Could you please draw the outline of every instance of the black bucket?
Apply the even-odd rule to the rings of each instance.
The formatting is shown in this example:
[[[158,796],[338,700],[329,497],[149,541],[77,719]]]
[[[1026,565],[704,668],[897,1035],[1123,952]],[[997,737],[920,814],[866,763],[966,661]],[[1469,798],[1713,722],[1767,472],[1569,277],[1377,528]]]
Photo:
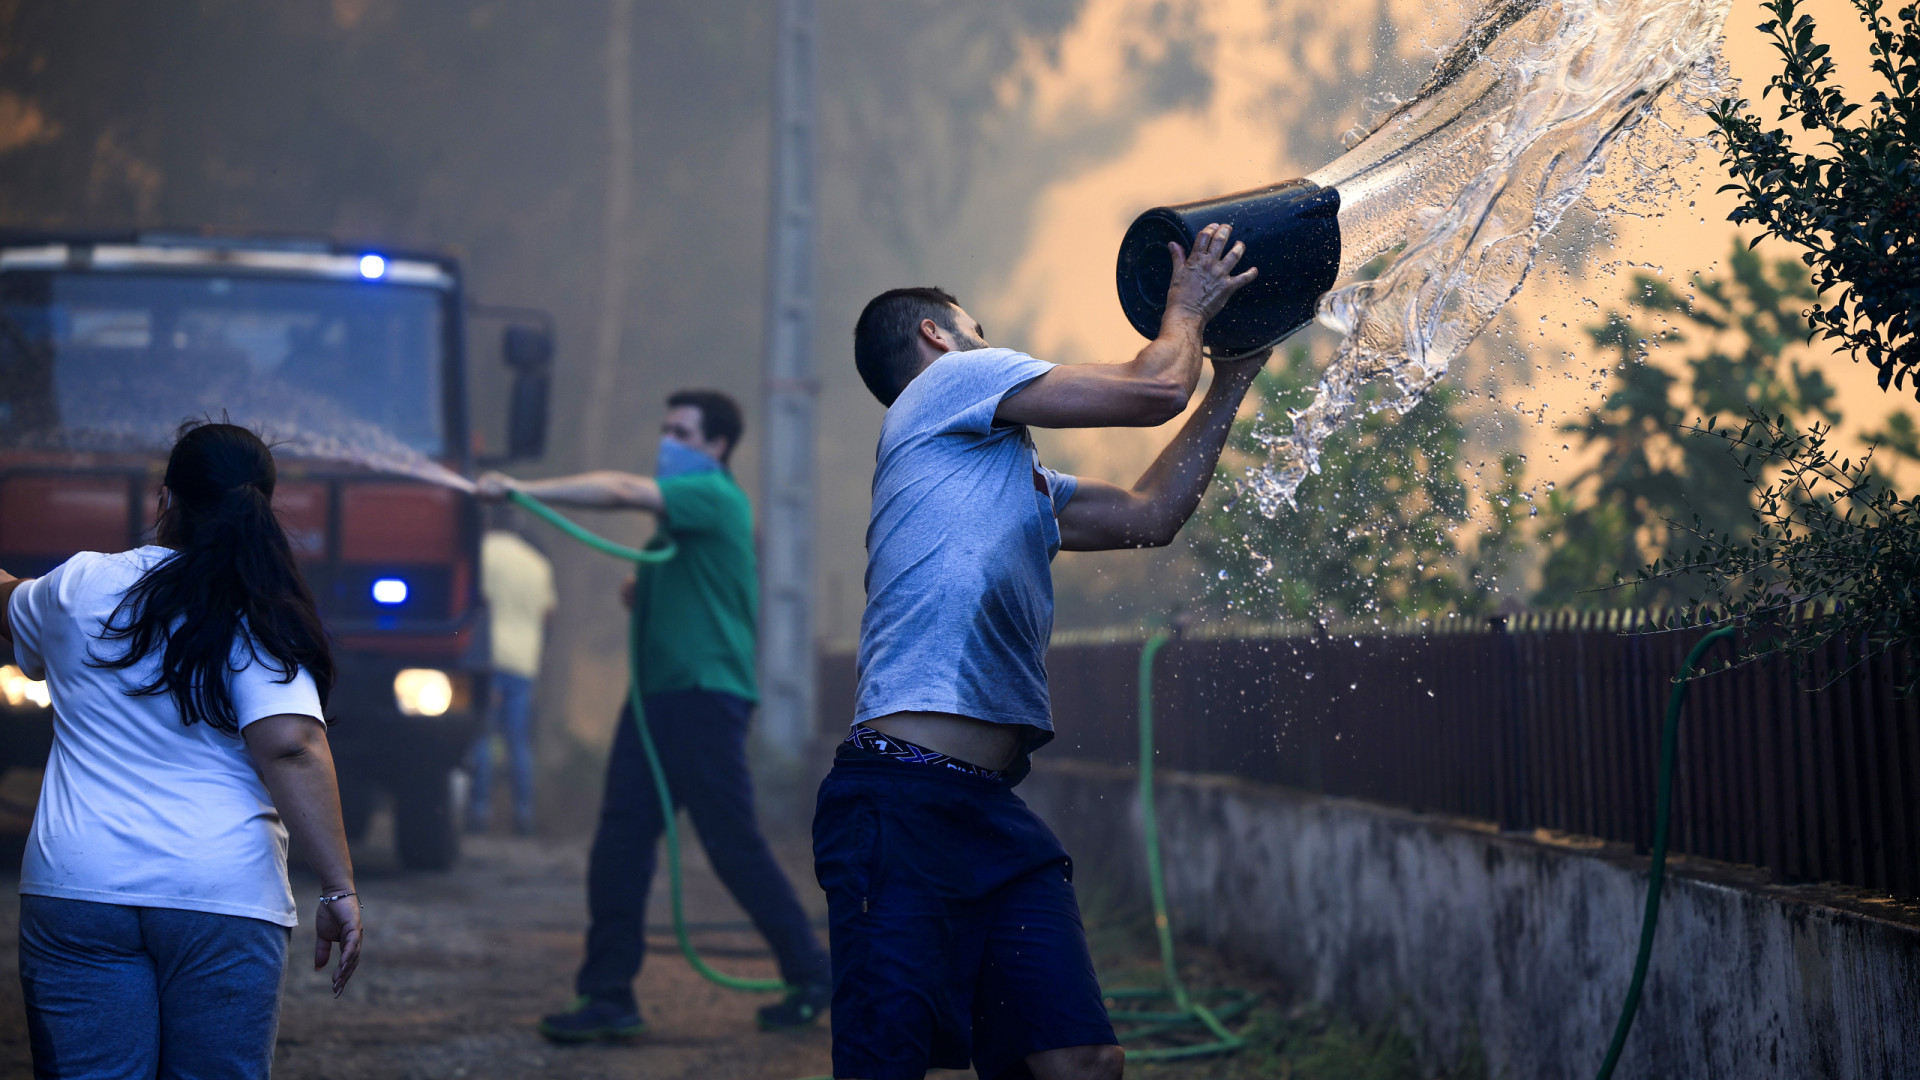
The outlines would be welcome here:
[[[1340,260],[1339,191],[1298,179],[1262,188],[1201,201],[1149,210],[1135,219],[1122,240],[1117,264],[1117,284],[1122,307],[1133,328],[1150,339],[1159,333],[1172,273],[1168,242],[1177,242],[1189,252],[1196,234],[1209,223],[1232,225],[1232,239],[1247,244],[1239,268],[1258,267],[1258,279],[1234,295],[1206,329],[1203,340],[1215,357],[1236,356],[1275,344],[1313,319],[1319,297],[1335,283]]]

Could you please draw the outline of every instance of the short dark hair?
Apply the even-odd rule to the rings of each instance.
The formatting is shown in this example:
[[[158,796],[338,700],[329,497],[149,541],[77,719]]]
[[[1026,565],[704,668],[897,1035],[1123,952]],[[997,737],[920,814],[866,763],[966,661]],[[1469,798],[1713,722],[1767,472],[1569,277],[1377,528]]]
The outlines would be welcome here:
[[[950,332],[959,333],[956,315],[959,304],[955,297],[937,286],[890,289],[871,300],[859,316],[854,333],[855,364],[867,387],[882,404],[890,407],[912,378],[915,355],[914,343],[922,320],[929,319]]]
[[[726,439],[727,448],[720,458],[725,464],[742,438],[744,431],[743,415],[739,405],[732,397],[720,391],[708,389],[684,389],[671,394],[667,400],[667,408],[694,407],[701,413],[701,436],[707,440]]]

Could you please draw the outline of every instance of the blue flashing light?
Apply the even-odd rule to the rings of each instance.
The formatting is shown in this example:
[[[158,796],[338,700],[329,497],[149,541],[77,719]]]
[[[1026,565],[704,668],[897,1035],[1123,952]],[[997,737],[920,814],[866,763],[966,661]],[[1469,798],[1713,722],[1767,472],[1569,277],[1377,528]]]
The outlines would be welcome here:
[[[375,280],[383,277],[387,269],[387,262],[381,255],[368,253],[362,256],[359,261],[359,271],[362,277],[369,280]]]
[[[371,595],[375,603],[387,606],[403,604],[408,598],[410,588],[405,580],[397,578],[381,578],[372,582]]]

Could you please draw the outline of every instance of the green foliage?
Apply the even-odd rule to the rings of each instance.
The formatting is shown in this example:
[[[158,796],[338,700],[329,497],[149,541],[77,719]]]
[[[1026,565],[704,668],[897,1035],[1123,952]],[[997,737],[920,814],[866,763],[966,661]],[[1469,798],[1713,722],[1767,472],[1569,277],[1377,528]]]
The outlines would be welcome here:
[[[1472,492],[1463,473],[1466,429],[1454,412],[1460,393],[1443,385],[1404,416],[1375,412],[1327,440],[1318,473],[1298,490],[1299,510],[1264,519],[1248,502],[1236,500],[1205,515],[1196,528],[1195,553],[1207,572],[1213,595],[1233,615],[1252,618],[1418,617],[1449,611],[1480,612],[1493,605],[1494,580],[1517,543],[1519,506],[1517,458],[1475,467],[1492,472],[1491,525],[1469,549],[1455,540],[1460,528],[1474,529]],[[1316,372],[1302,347],[1262,374],[1252,393],[1260,414],[1237,423],[1226,458],[1245,467],[1265,462],[1268,456],[1259,436],[1271,417],[1308,403]]]
[[[1845,457],[1827,447],[1831,428],[1814,423],[1805,433],[1773,417],[1758,413],[1736,430],[1708,422],[1695,433],[1734,452],[1746,483],[1759,494],[1755,531],[1748,538],[1689,529],[1696,546],[1646,567],[1641,580],[1691,579],[1705,583],[1669,623],[1675,626],[1745,623],[1742,660],[1782,651],[1803,660],[1832,642],[1840,643],[1843,662],[1835,666],[1834,679],[1854,665],[1911,639],[1920,623],[1920,498],[1901,499],[1873,466],[1871,456]],[[1920,688],[1920,670],[1910,671],[1904,692]]]
[[[1419,1066],[1412,1040],[1391,1023],[1363,1026],[1309,1002],[1285,1011],[1270,1008],[1257,1011],[1247,1029],[1249,1045],[1238,1055],[1217,1064],[1203,1074],[1229,1080],[1258,1077],[1288,1077],[1292,1080],[1428,1080],[1429,1074]],[[1434,1080],[1483,1080],[1487,1073],[1475,1044],[1460,1065],[1439,1074]]]
[[[1779,121],[1797,120],[1814,148],[1796,144],[1783,128],[1765,128],[1760,117],[1745,113],[1746,100],[1723,100],[1710,112],[1734,182],[1721,190],[1739,191],[1741,204],[1729,217],[1804,248],[1803,258],[1826,301],[1811,304],[1812,329],[1875,367],[1882,390],[1912,378],[1915,395],[1920,398],[1920,345],[1911,315],[1920,298],[1920,100],[1920,36],[1915,29],[1916,4],[1899,7],[1896,22],[1883,16],[1884,0],[1851,0],[1871,33],[1871,69],[1887,86],[1871,96],[1872,108],[1858,119],[1862,105],[1849,102],[1838,85],[1829,46],[1816,41],[1814,17],[1798,11],[1798,0],[1762,0],[1774,17],[1757,28],[1770,35],[1784,63],[1762,94],[1780,93]]]
[[[1344,1016],[1307,1001],[1286,1009],[1270,1006],[1256,1009],[1244,1033],[1249,1044],[1235,1055],[1184,1063],[1127,1065],[1127,1076],[1139,1080],[1347,1080],[1486,1080],[1489,1072],[1477,1037],[1470,1037],[1457,1063],[1433,1073],[1421,1068],[1413,1041],[1392,1022],[1362,1025]]]
[[[1867,433],[1864,437],[1868,442],[1874,444],[1880,451],[1911,462],[1920,462],[1920,430],[1909,415],[1903,412],[1895,412],[1888,417],[1885,428],[1876,432]]]
[[[1163,1063],[1130,1062],[1125,1073],[1133,1080],[1487,1080],[1489,1071],[1477,1031],[1467,1030],[1457,1061],[1435,1073],[1421,1069],[1413,1042],[1396,1022],[1362,1024],[1348,1016],[1309,1001],[1279,1004],[1287,995],[1282,987],[1267,986],[1272,995],[1254,1009],[1241,1031],[1248,1043],[1241,1051],[1227,1056]],[[1150,985],[1158,979],[1161,968],[1150,910],[1143,904],[1120,906],[1095,873],[1077,883],[1090,950],[1105,985]],[[1216,952],[1189,948],[1182,953],[1182,977],[1193,990],[1228,983],[1245,986],[1246,972],[1223,968]]]
[[[1815,41],[1815,21],[1791,0],[1762,0],[1774,17],[1759,28],[1772,37],[1784,65],[1764,91],[1781,93],[1780,120],[1797,119],[1815,149],[1799,146],[1780,128],[1766,129],[1741,101],[1723,101],[1712,114],[1740,203],[1730,218],[1799,246],[1820,297],[1810,305],[1811,331],[1875,365],[1882,390],[1911,379],[1920,397],[1920,348],[1911,319],[1920,283],[1920,39],[1911,2],[1886,19],[1882,0],[1851,0],[1870,31],[1871,70],[1884,84],[1865,114],[1840,91],[1828,46]],[[1641,570],[1639,583],[1685,593],[1688,604],[1673,625],[1744,624],[1744,659],[1781,651],[1800,661],[1837,642],[1846,667],[1913,640],[1920,603],[1920,500],[1900,498],[1868,456],[1853,459],[1828,447],[1833,421],[1800,429],[1786,403],[1759,400],[1736,429],[1712,414],[1694,429],[1699,442],[1731,452],[1755,507],[1750,528],[1723,531],[1702,520],[1685,529],[1690,546]],[[1920,460],[1920,431],[1902,414],[1871,438],[1898,456]],[[1904,688],[1920,688],[1918,674]]]
[[[1613,386],[1599,409],[1562,429],[1599,457],[1561,490],[1550,493],[1540,537],[1548,546],[1537,603],[1603,607],[1621,602],[1619,595],[1600,591],[1668,549],[1675,522],[1693,522],[1698,529],[1734,536],[1751,532],[1754,497],[1722,445],[1685,436],[1688,425],[1703,418],[1736,423],[1756,409],[1784,417],[1840,419],[1831,407],[1834,392],[1821,374],[1784,355],[1808,334],[1801,312],[1814,295],[1806,274],[1791,259],[1768,263],[1736,241],[1724,281],[1695,276],[1692,296],[1681,296],[1659,279],[1637,275],[1629,312],[1611,311],[1587,332],[1597,347],[1613,356]],[[1643,604],[1671,602],[1676,582],[1664,579],[1633,598]],[[1680,353],[1679,374],[1645,359],[1656,342],[1662,355]]]

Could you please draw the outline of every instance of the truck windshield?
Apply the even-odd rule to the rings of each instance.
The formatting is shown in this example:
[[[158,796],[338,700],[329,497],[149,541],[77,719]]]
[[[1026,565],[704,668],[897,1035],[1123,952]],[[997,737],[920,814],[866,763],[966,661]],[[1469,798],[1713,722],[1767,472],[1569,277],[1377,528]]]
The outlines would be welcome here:
[[[294,444],[404,447],[435,458],[447,453],[443,391],[445,340],[442,295],[437,289],[384,283],[233,276],[37,270],[0,273],[0,445],[88,450],[145,449],[164,445],[185,418],[223,416]]]

